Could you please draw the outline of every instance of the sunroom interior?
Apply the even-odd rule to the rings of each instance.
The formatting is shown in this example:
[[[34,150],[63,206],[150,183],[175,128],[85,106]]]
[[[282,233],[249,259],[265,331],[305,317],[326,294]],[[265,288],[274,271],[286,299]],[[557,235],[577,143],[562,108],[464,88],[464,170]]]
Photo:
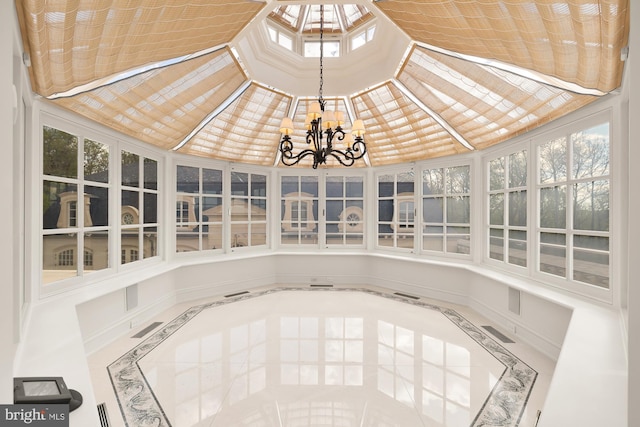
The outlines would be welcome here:
[[[14,0],[0,5],[2,25],[0,73],[0,124],[9,134],[2,171],[10,208],[3,213],[9,225],[2,260],[8,278],[1,309],[7,345],[2,351],[2,402],[13,402],[13,377],[61,376],[84,395],[84,404],[70,415],[71,425],[99,426],[96,404],[87,357],[178,304],[277,286],[378,289],[465,306],[490,320],[505,333],[533,347],[555,362],[555,371],[535,425],[625,426],[640,418],[640,409],[627,404],[640,396],[639,361],[640,293],[633,284],[640,270],[640,226],[632,221],[640,200],[632,185],[640,176],[632,161],[640,156],[633,142],[639,134],[640,94],[632,78],[639,12],[626,0],[509,1],[263,0],[195,0],[169,3]],[[320,98],[324,111],[340,111],[346,134],[363,122],[366,152],[349,167],[332,156],[317,166],[310,155],[291,163],[283,149],[282,119],[291,118],[293,153],[308,149],[306,114]],[[357,145],[338,140],[334,148],[351,154]]]

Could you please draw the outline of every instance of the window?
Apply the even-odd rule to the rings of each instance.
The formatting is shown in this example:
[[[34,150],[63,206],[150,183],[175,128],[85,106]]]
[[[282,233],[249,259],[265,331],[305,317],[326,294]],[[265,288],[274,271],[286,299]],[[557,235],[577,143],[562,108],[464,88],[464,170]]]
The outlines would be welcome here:
[[[244,172],[231,171],[231,216],[230,220],[231,230],[231,247],[265,246],[267,242],[267,175]]]
[[[412,170],[378,176],[377,182],[378,196],[378,247],[391,247],[413,249],[414,245],[414,217],[415,213],[414,198],[414,174]]]
[[[354,50],[360,47],[373,40],[375,32],[376,26],[374,25],[356,34],[351,37],[351,50]]]
[[[340,57],[340,41],[331,41],[323,40],[323,57],[333,57],[335,58]],[[309,40],[304,42],[304,57],[311,58],[320,57],[320,40]]]
[[[608,289],[610,272],[609,259],[609,200],[610,196],[609,139],[609,122],[600,124],[549,139],[537,145],[539,214],[538,223],[538,268],[541,272]]]
[[[362,176],[336,176],[328,175],[325,182],[326,206],[326,245],[364,245],[364,182]]]
[[[524,150],[494,159],[489,162],[489,190],[488,194],[489,208],[489,258],[524,267],[527,265],[527,151]]]
[[[434,251],[447,253],[470,254],[470,226],[470,165],[423,170],[422,175],[422,214],[423,218],[422,235],[422,249],[426,251]]]
[[[127,249],[128,256],[121,257],[121,263],[124,264],[158,256],[158,224],[157,220],[158,206],[158,166],[157,161],[128,151],[121,151],[121,212],[120,216],[121,232],[121,247]]]
[[[318,244],[318,226],[317,222],[318,214],[318,176],[282,176],[281,181],[281,244]]]
[[[293,49],[293,38],[289,35],[278,29],[272,26],[267,26],[267,28],[271,41],[290,51],[294,50]]]
[[[176,195],[177,201],[180,205],[180,209],[176,211],[176,252],[186,252],[208,250],[221,250],[223,246],[223,170],[178,165],[176,171]]]
[[[109,269],[109,244],[111,227],[109,222],[110,146],[84,136],[82,131],[69,132],[45,124],[42,128],[42,260],[42,283],[46,285],[75,277],[86,275],[93,271]],[[91,254],[90,263],[86,257],[87,253]]]

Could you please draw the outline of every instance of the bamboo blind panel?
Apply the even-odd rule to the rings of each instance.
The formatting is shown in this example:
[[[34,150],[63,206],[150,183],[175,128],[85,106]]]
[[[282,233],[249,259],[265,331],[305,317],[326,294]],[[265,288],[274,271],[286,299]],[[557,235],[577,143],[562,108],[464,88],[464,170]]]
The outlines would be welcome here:
[[[207,55],[167,67],[143,73],[103,87],[71,97],[57,99],[52,102],[114,129],[148,143],[166,149],[170,149],[183,139],[212,111],[226,100],[246,80],[246,76],[228,48]]]
[[[272,90],[253,82],[248,89],[222,112],[211,120],[205,127],[192,138],[178,152],[235,162],[263,165],[274,165],[280,134],[279,130],[281,118],[285,116],[292,101],[291,97]]]
[[[590,88],[608,92],[621,85],[623,63],[620,58],[621,49],[627,45],[629,29],[629,0],[571,0],[560,2],[553,0],[523,1],[519,0],[485,1],[441,0],[398,0],[373,3],[414,40],[456,52],[498,60],[533,70]]]
[[[257,14],[267,3],[248,0],[178,0],[166,2],[115,0],[15,0],[26,52],[30,55],[32,65],[30,69],[33,91],[46,97],[90,82],[147,64],[178,57],[230,42]]]
[[[307,132],[305,126],[305,120],[310,104],[317,101],[318,97],[307,97],[300,98],[292,119],[294,124],[294,134],[291,136],[293,145],[293,154],[298,153],[306,149],[313,148],[313,143],[307,145],[306,138]],[[350,133],[352,126],[351,118],[349,116],[345,98],[333,97],[323,97],[325,104],[325,111],[340,111],[344,113],[345,122],[342,126],[345,133]],[[313,156],[308,156],[293,167],[311,168],[313,163]],[[344,167],[337,161],[329,156],[327,163],[318,167],[322,168]],[[346,147],[341,141],[333,140],[333,148],[344,151]],[[363,158],[355,162],[352,167],[363,167],[367,166]],[[323,140],[326,145],[326,135],[323,133]],[[280,161],[278,166],[284,166]]]
[[[372,166],[377,166],[416,161],[465,152],[469,151],[456,140],[437,122],[391,83],[387,83],[357,95],[352,98],[356,112],[356,116],[364,121],[366,129],[365,139],[370,161]]]
[[[470,143],[480,149],[502,142],[549,122],[581,107],[597,99],[593,96],[575,94],[488,66],[480,65],[418,47],[414,47],[396,78],[426,105],[431,108],[462,135]]]

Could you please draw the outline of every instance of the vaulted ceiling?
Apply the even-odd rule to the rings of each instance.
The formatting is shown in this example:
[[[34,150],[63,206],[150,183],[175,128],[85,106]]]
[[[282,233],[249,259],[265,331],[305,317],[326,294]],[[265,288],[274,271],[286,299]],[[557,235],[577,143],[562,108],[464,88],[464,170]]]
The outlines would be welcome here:
[[[341,42],[339,57],[325,57],[323,95],[329,108],[346,112],[346,129],[358,117],[366,126],[367,157],[357,166],[375,166],[416,161],[477,150],[501,143],[582,107],[620,87],[629,32],[629,0],[481,0],[337,0],[325,3],[325,40]],[[319,94],[319,60],[302,55],[304,41],[317,40],[319,17],[318,1],[184,0],[165,2],[138,0],[15,0],[34,93],[51,102],[149,144],[176,152],[241,163],[278,166],[279,123],[284,116],[292,117],[298,131],[293,137],[296,148],[304,148],[304,121],[307,107]],[[367,30],[366,42],[357,48],[349,42]],[[280,33],[291,45],[277,41]]]

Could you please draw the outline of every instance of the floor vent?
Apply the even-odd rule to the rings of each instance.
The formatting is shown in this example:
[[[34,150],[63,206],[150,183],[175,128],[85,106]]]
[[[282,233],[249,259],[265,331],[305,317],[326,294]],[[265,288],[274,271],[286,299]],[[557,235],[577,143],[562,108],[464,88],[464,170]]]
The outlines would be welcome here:
[[[399,296],[416,300],[417,300],[421,299],[419,297],[407,294],[397,292],[393,294]]]
[[[110,424],[108,415],[106,405],[105,403],[101,403],[97,405],[97,408],[101,427],[110,427]]]
[[[249,294],[249,291],[244,291],[236,293],[223,296],[226,298],[229,298],[241,295],[248,294]]]
[[[163,323],[164,322],[153,322],[148,326],[141,330],[136,334],[131,337],[133,338],[141,338],[143,337]]]
[[[331,288],[334,286],[330,284],[311,284],[310,287],[315,288]]]
[[[492,326],[482,326],[482,327],[497,338],[504,343],[514,343],[516,342],[512,340],[500,332],[495,328]]]

